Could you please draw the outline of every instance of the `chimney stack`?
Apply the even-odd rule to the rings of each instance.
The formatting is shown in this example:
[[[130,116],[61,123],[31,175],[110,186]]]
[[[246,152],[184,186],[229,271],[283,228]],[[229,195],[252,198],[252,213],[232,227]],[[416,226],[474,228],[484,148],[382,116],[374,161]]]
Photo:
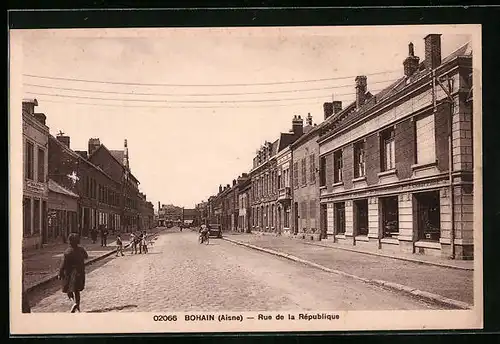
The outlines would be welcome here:
[[[356,90],[356,108],[358,109],[363,105],[364,105],[366,99],[367,85],[367,77],[365,76],[358,76],[355,78]]]
[[[306,120],[307,125],[312,126],[313,122],[312,117],[310,113],[309,112],[307,117]]]
[[[441,63],[441,34],[429,34],[424,38],[425,44],[425,65],[428,70],[436,69]]]
[[[222,190],[222,185],[219,185],[219,193],[221,193],[223,189]]]
[[[329,102],[325,102],[323,105],[324,111],[324,120],[325,120],[329,117],[334,113],[333,103]]]
[[[342,112],[342,101],[334,101],[332,102],[333,106],[333,112],[334,114],[338,114],[341,110]]]
[[[404,61],[403,63],[405,76],[409,77],[415,73],[418,69],[419,65],[419,57],[415,56],[414,53],[414,48],[413,43],[410,42],[408,47],[409,51],[408,56]]]
[[[160,206],[160,201],[158,201],[158,210],[159,212],[161,207]]]
[[[236,184],[236,181],[237,180],[233,179],[233,188]]]
[[[44,125],[46,124],[46,118],[45,114],[41,113],[34,113],[34,116],[37,121]]]
[[[99,148],[100,144],[100,139],[98,138],[90,138],[88,144],[88,153],[89,157]]]
[[[292,123],[292,127],[293,133],[297,136],[301,136],[303,133],[303,120],[300,115],[295,115],[293,120]]]
[[[38,106],[38,103],[36,99],[24,99],[22,102],[22,112],[23,114],[34,115],[34,110],[35,106]]]
[[[57,140],[63,144],[67,147],[70,148],[70,137],[62,134],[60,134],[57,136]]]

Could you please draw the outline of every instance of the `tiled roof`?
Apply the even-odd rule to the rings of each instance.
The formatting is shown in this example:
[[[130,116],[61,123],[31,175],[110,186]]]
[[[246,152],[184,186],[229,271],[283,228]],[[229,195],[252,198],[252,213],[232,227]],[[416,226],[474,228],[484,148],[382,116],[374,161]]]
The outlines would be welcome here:
[[[56,193],[63,194],[74,198],[78,198],[80,197],[76,194],[60,185],[51,179],[49,179],[48,185],[49,191]]]

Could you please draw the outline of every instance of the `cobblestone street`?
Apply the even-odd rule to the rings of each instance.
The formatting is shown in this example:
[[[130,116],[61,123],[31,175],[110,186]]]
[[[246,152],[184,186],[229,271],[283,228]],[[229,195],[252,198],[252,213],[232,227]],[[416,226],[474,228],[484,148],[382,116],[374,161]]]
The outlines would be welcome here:
[[[172,230],[162,233],[146,255],[132,255],[129,250],[124,257],[111,257],[92,267],[87,268],[86,288],[82,293],[82,312],[124,311],[141,312],[168,311],[253,311],[276,310],[392,310],[434,309],[439,307],[398,293],[348,278],[325,272],[293,262],[243,247],[218,239],[211,240],[209,245],[200,245],[197,241],[197,233],[189,231],[182,232]],[[72,304],[62,292],[54,285],[31,296],[32,312],[68,312]]]

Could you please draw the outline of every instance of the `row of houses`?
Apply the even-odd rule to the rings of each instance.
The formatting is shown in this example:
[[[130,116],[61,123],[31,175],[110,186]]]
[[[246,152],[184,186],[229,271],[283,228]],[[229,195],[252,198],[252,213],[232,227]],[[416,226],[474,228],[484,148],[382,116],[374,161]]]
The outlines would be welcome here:
[[[112,232],[127,232],[154,227],[154,213],[153,204],[146,199],[146,195],[139,191],[139,181],[130,171],[127,141],[125,140],[123,150],[110,150],[95,137],[88,140],[88,151],[73,151],[70,146],[70,137],[61,133],[56,136],[50,135],[44,114],[35,112],[35,106],[39,106],[36,99],[23,100],[22,116],[23,125],[23,249],[36,248],[55,241],[64,241],[71,231],[87,237],[91,231],[103,227]]]
[[[158,226],[168,226],[179,225],[185,222],[195,226],[200,224],[200,213],[198,208],[193,209],[189,209],[169,204],[161,204],[158,201],[158,215],[157,222]]]
[[[387,251],[416,253],[440,256],[456,259],[473,259],[473,174],[472,107],[472,50],[469,42],[446,57],[441,57],[441,35],[431,34],[424,38],[425,56],[422,62],[415,54],[412,42],[408,47],[408,56],[403,62],[403,76],[377,94],[370,93],[368,78],[362,75],[355,78],[356,100],[346,106],[339,101],[326,102],[323,106],[324,121],[315,125],[309,113],[304,120],[301,116],[294,116],[291,131],[280,134],[276,140],[264,143],[253,159],[252,169],[242,175],[230,185],[219,186],[219,192],[204,203],[204,221],[220,223],[225,231],[262,231],[308,239],[332,241],[341,245],[369,247]]]

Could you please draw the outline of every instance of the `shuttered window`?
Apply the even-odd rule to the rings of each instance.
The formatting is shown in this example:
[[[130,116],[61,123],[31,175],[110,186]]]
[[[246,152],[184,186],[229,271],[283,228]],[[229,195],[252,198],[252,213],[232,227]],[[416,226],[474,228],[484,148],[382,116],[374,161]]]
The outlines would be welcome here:
[[[429,115],[416,121],[416,142],[417,164],[423,164],[432,163],[436,161],[435,149],[435,130],[434,115]]]
[[[298,162],[295,162],[293,165],[293,185],[294,187],[298,187],[299,183],[298,168]]]

